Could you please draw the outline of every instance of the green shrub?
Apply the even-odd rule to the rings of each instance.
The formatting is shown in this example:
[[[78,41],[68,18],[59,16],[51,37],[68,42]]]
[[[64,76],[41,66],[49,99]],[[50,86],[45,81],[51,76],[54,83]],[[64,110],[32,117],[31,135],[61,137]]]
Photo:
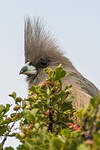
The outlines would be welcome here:
[[[2,140],[0,145],[0,149],[11,150],[15,149],[12,147],[8,147],[4,148],[4,144],[8,137],[16,137],[20,142],[19,147],[18,145],[17,150],[100,150],[100,115],[99,111],[100,103],[100,97],[92,98],[88,107],[86,110],[81,109],[76,112],[72,105],[74,99],[71,95],[71,85],[67,85],[63,89],[62,82],[62,78],[66,75],[68,75],[68,73],[64,71],[61,65],[60,65],[53,71],[50,67],[45,70],[48,75],[48,79],[43,83],[36,86],[32,86],[29,90],[29,95],[27,99],[22,99],[21,97],[17,97],[15,92],[9,95],[14,99],[15,105],[12,112],[8,118],[8,115],[12,105],[7,104],[6,106],[0,105],[0,136]],[[16,130],[15,125],[18,124],[18,130]]]

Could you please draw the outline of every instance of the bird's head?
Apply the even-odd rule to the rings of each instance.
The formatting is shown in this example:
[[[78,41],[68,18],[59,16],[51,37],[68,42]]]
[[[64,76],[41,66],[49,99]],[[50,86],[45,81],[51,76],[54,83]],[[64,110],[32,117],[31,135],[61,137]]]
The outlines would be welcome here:
[[[27,80],[29,83],[29,87],[31,83],[32,84],[37,84],[42,81],[44,80],[45,76],[44,68],[49,67],[53,68],[52,69],[56,67],[60,64],[64,65],[64,64],[69,67],[70,65],[72,68],[72,65],[70,61],[66,58],[64,57],[60,51],[58,46],[56,44],[55,39],[52,39],[49,33],[44,30],[44,26],[41,23],[40,19],[34,19],[34,23],[33,25],[29,18],[28,17],[25,22],[24,39],[25,58],[25,64],[22,68],[20,72],[20,74],[24,74],[27,75]]]

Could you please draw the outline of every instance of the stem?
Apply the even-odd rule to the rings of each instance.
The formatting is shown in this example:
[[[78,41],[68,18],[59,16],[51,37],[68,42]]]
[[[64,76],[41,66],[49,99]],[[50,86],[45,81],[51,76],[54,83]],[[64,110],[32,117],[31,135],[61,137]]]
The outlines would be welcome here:
[[[3,150],[3,146],[4,146],[6,139],[7,141],[7,136],[5,136],[1,144],[1,150]]]
[[[50,132],[53,133],[53,120],[52,113],[50,111],[49,116],[50,122],[48,127],[48,131],[52,131]]]

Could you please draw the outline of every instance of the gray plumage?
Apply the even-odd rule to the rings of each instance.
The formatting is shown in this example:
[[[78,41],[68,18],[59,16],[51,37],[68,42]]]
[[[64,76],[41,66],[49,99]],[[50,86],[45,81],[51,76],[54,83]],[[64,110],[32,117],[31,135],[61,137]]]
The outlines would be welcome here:
[[[33,25],[31,21],[28,17],[25,22],[24,39],[25,37],[25,61],[26,63],[29,62],[29,65],[35,67],[37,71],[35,74],[30,74],[24,73],[25,69],[24,68],[23,74],[27,74],[27,80],[30,86],[33,84],[37,85],[39,83],[44,81],[46,77],[46,75],[43,68],[50,67],[53,69],[54,69],[60,64],[62,64],[63,68],[68,72],[70,73],[68,76],[63,79],[63,86],[64,86],[69,83],[73,85],[72,86],[73,92],[72,93],[75,97],[74,105],[76,108],[79,107],[83,107],[87,104],[88,104],[90,97],[96,97],[99,92],[99,90],[95,87],[93,83],[92,83],[81,75],[77,70],[72,64],[69,59],[62,54],[60,49],[59,48],[56,44],[55,40],[51,38],[50,34],[45,31],[44,27],[39,19],[34,19],[34,21]]]

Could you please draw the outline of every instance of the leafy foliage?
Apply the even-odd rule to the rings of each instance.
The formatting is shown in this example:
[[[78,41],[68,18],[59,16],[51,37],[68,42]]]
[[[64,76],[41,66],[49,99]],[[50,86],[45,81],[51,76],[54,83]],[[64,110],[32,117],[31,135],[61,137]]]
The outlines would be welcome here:
[[[8,137],[16,137],[20,142],[19,147],[18,145],[17,150],[95,150],[100,149],[100,108],[99,110],[100,104],[100,96],[91,99],[89,105],[86,110],[81,109],[76,111],[72,104],[74,99],[71,93],[71,85],[67,85],[64,89],[62,83],[62,78],[69,74],[64,70],[60,64],[54,71],[50,67],[45,70],[48,75],[48,79],[44,82],[36,86],[32,86],[29,90],[29,95],[27,99],[22,99],[21,97],[17,97],[16,93],[14,92],[8,96],[12,97],[15,103],[15,106],[13,106],[13,111],[8,118],[8,115],[12,105],[7,104],[6,106],[0,105],[0,135],[2,140],[0,144],[0,150],[14,150],[12,146],[4,148],[4,145]],[[18,129],[14,126],[18,123]]]

